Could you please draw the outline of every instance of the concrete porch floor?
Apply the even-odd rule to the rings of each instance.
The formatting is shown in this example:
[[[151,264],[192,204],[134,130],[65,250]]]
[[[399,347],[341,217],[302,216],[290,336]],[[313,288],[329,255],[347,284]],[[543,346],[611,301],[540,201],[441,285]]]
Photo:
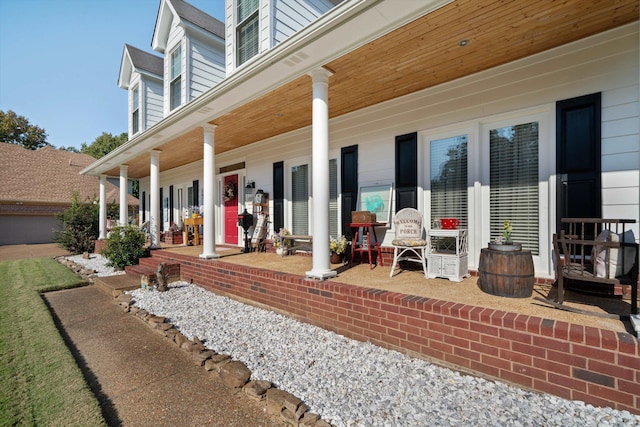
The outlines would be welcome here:
[[[627,317],[630,312],[630,300],[619,297],[608,297],[567,291],[565,295],[565,305],[575,308],[603,314],[611,314],[625,316],[622,320],[575,313],[554,308],[534,299],[540,297],[553,299],[557,293],[557,289],[550,285],[535,285],[531,298],[508,298],[491,295],[482,291],[477,284],[477,277],[472,276],[458,283],[444,279],[425,279],[421,270],[396,270],[394,277],[389,277],[391,266],[387,264],[370,269],[367,262],[351,266],[334,264],[330,266],[338,272],[337,277],[328,280],[353,285],[390,291],[511,312],[621,332],[635,333]],[[249,266],[304,276],[306,272],[312,269],[312,257],[303,255],[278,256],[274,253],[264,252],[241,253],[238,247],[217,246],[216,251],[220,256],[220,261]],[[178,246],[163,245],[163,250],[197,258],[202,251],[202,246]]]

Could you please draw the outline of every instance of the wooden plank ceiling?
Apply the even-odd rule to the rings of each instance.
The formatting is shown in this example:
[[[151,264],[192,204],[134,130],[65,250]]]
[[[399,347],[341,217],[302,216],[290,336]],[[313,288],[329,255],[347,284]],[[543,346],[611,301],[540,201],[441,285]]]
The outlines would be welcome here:
[[[326,67],[334,72],[329,81],[329,115],[334,117],[500,65],[638,20],[639,2],[635,0],[457,0],[327,64]],[[213,121],[217,126],[215,133],[216,153],[221,153],[311,124],[311,78],[303,76]],[[203,154],[203,132],[199,127],[161,146],[161,171],[200,160]],[[129,161],[129,176],[133,178],[149,176],[149,154]],[[109,174],[118,175],[120,169],[114,168]],[[466,46],[460,46],[461,40],[466,40]]]

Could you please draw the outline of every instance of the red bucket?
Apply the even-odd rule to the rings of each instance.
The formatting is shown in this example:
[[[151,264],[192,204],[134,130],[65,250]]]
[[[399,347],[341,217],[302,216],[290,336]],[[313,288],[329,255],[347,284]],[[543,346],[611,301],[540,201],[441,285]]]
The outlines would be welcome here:
[[[458,219],[454,218],[442,218],[440,221],[442,230],[443,229],[455,229],[459,226],[460,222]]]

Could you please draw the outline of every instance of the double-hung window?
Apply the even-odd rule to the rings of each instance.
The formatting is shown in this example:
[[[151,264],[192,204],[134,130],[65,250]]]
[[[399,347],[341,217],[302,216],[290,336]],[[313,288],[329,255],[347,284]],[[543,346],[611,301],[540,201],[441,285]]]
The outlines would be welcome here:
[[[181,89],[182,63],[181,46],[179,46],[171,53],[170,60],[170,110],[173,110],[181,105]]]
[[[466,134],[452,137],[430,141],[430,186],[431,224],[438,223],[440,218],[456,218],[460,220],[460,228],[468,229],[467,213],[468,209],[467,157],[468,138]]]
[[[491,129],[489,130],[490,160],[490,230],[492,239],[502,234],[504,221],[510,221],[513,229],[511,237],[515,241],[522,243],[522,247],[531,251],[534,256],[539,254],[539,125],[536,121],[527,123]]]
[[[237,63],[239,66],[254,56],[258,54],[259,44],[259,0],[238,0],[237,6],[238,22],[236,27],[237,35]]]
[[[337,159],[330,159],[329,164],[329,232],[331,237],[338,238],[339,228],[339,217],[338,194],[338,176]]]
[[[139,122],[140,122],[139,93],[139,87],[136,86],[132,92],[132,118],[131,116],[132,124],[132,136],[138,133],[140,129]]]

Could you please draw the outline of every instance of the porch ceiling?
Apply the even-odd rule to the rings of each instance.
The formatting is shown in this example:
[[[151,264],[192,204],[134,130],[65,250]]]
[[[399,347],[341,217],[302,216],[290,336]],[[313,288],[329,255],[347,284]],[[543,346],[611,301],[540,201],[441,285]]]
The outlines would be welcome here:
[[[637,0],[455,0],[455,1],[345,55],[324,65],[334,73],[329,80],[329,114],[331,118],[525,57],[638,20],[639,4]],[[212,121],[217,127],[215,133],[215,147],[218,154],[293,130],[311,125],[311,80],[309,76],[303,76]],[[168,154],[161,155],[161,170],[167,170],[199,160],[203,157],[203,133],[200,127],[156,148]],[[128,161],[130,178],[139,178],[149,176],[149,154]],[[107,174],[119,175],[119,167],[114,167]],[[458,44],[463,40],[468,41],[464,47]]]

